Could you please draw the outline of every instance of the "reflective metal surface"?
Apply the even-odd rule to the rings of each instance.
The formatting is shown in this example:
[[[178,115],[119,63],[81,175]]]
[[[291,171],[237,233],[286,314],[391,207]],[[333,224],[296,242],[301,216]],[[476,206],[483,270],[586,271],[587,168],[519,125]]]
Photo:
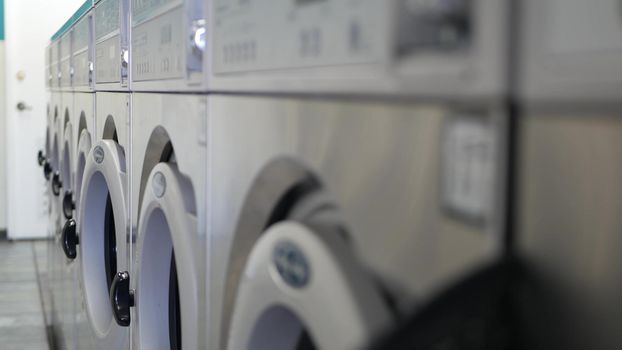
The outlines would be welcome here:
[[[332,197],[345,221],[355,254],[397,301],[401,311],[408,311],[456,278],[499,255],[501,248],[502,193],[501,158],[496,159],[492,180],[488,185],[496,195],[482,225],[451,214],[441,203],[441,151],[444,124],[456,113],[462,113],[466,109],[379,101],[320,101],[305,99],[212,96],[209,101],[208,146],[208,272],[207,279],[209,324],[213,325],[208,338],[210,348],[223,348],[238,278],[249,250],[262,232],[276,206],[288,190],[306,178],[314,178]],[[504,117],[502,110],[493,107],[475,110],[481,121],[490,126],[493,133],[503,133]]]
[[[622,342],[622,335],[619,331],[622,308],[619,297],[622,286],[622,255],[618,252],[622,242],[622,216],[622,122],[619,112],[579,112],[545,112],[529,112],[520,122],[519,202],[518,211],[518,250],[544,282],[557,302],[554,323],[545,326],[552,333],[556,326],[564,341],[573,348],[616,349]]]

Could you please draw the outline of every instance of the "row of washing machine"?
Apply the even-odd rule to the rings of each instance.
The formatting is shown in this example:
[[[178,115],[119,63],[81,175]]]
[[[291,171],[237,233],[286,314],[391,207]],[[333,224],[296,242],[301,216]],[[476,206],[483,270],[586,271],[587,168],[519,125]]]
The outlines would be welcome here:
[[[509,1],[391,1],[357,0],[303,1],[101,0],[87,1],[55,35],[46,52],[49,98],[45,149],[37,156],[50,186],[47,315],[57,347],[71,349],[350,349],[382,345],[380,338],[397,348],[387,333],[400,337],[412,314],[431,319],[440,299],[449,297],[505,266],[511,245],[508,228],[512,130],[517,88],[522,99],[546,100],[576,94],[573,82],[594,79],[587,93],[614,94],[598,75],[546,75],[551,59],[563,70],[558,51],[548,59],[544,36],[525,41],[525,81],[515,85],[516,13],[530,15],[525,34],[550,22],[533,14],[558,4],[554,1],[526,1],[521,9]],[[498,348],[513,341],[507,337],[483,337],[477,326],[504,335],[505,323],[466,313],[471,318],[452,323],[430,322],[437,330],[417,321],[402,346],[452,344]],[[488,302],[464,295],[461,304]],[[601,0],[599,10],[615,3]],[[568,62],[566,71],[572,73],[575,62]],[[602,64],[620,65],[606,58]],[[452,338],[442,331],[455,330]]]

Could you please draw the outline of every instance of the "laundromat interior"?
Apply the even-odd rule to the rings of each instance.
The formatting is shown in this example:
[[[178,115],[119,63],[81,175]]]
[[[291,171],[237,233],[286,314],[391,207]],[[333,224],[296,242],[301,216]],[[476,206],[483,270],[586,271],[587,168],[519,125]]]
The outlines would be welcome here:
[[[51,350],[357,350],[484,350],[622,349],[622,0],[0,0],[0,349]]]

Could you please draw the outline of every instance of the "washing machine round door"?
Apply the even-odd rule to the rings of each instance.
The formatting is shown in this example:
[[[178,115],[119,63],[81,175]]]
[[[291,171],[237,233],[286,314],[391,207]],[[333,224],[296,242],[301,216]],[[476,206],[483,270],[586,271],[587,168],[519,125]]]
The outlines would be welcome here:
[[[342,238],[332,232],[327,235],[295,221],[284,221],[273,225],[259,238],[251,252],[242,275],[234,308],[229,335],[229,349],[359,349],[391,322],[391,316],[374,282],[364,273]]]
[[[74,259],[77,257],[77,247],[79,240],[76,229],[76,222],[74,218],[74,210],[76,210],[76,200],[79,200],[84,172],[86,163],[86,158],[91,148],[91,140],[90,135],[87,130],[82,130],[79,141],[77,153],[77,160],[75,176],[73,183],[75,189],[66,191],[62,201],[62,210],[64,215],[67,220],[62,229],[61,238],[61,244],[67,258]]]
[[[74,152],[73,148],[74,144],[72,135],[71,124],[67,123],[65,127],[61,151],[60,170],[60,180],[64,190],[62,204],[62,211],[65,219],[71,219],[73,215],[73,209],[69,204],[73,202],[72,195],[73,188],[72,187],[73,182],[72,179],[72,175],[74,163]]]
[[[114,319],[109,298],[109,291],[117,271],[127,269],[127,250],[126,246],[127,214],[125,197],[126,185],[125,157],[122,148],[113,140],[103,140],[95,144],[86,158],[78,213],[77,228],[80,248],[81,282],[86,302],[86,309],[89,322],[98,342],[98,348],[107,349],[120,349],[126,341],[127,330],[117,325]]]
[[[75,208],[80,208],[80,199],[85,169],[87,158],[91,149],[92,144],[91,137],[90,133],[84,128],[80,133],[78,141],[78,146],[76,158],[76,168],[74,190],[72,206]]]
[[[59,171],[59,151],[60,153],[59,146],[58,133],[55,133],[53,137],[52,148],[51,157],[50,155],[49,171],[46,175],[46,179],[50,181],[50,188],[52,193],[56,196],[59,195],[56,193],[60,190],[58,181],[60,180]],[[54,178],[57,177],[56,183]]]
[[[63,139],[61,139],[63,128],[60,118],[56,118],[55,125],[53,140],[51,163],[52,174],[51,177],[51,192],[55,197],[59,197],[61,190],[62,186],[60,170],[61,162],[61,152],[63,148]]]
[[[135,280],[136,329],[135,346],[140,349],[197,349],[200,336],[198,328],[200,307],[198,300],[199,283],[197,269],[200,259],[197,241],[197,222],[193,189],[190,183],[178,170],[174,163],[159,163],[152,170],[146,185],[140,211],[136,249]]]

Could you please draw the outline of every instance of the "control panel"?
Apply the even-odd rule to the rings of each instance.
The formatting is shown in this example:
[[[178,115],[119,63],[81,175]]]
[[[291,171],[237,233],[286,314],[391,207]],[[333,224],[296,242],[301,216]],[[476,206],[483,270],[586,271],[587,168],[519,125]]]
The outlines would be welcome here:
[[[50,88],[51,86],[52,77],[51,66],[51,57],[52,59],[51,52],[51,45],[48,45],[45,50],[45,82],[46,88]]]
[[[273,0],[277,3],[266,7],[263,1],[253,0],[242,1],[232,0],[216,0],[213,7],[214,49],[213,56],[215,74],[259,70],[281,69],[376,62],[382,59],[389,32],[390,2],[373,0]]]
[[[51,83],[51,88],[58,88],[60,85],[60,77],[61,77],[59,60],[60,56],[59,48],[60,44],[58,40],[51,43],[51,66],[50,70],[52,78]]]
[[[273,91],[292,92],[308,91],[384,93],[459,98],[481,97],[489,99],[499,98],[507,93],[507,52],[510,40],[510,0],[272,0],[269,6],[258,0],[214,0],[210,11],[212,87],[217,90]]]
[[[259,69],[267,69],[377,62],[383,58],[395,56],[399,58],[427,51],[447,52],[465,49],[470,45],[473,33],[471,0],[433,1],[409,0],[388,1],[366,0],[277,0],[280,5],[266,6],[259,0],[216,0],[214,8],[215,71],[219,73]]]
[[[127,0],[101,0],[95,5],[94,12],[95,51],[96,69],[96,83],[121,83],[121,85],[127,84],[129,63],[128,38],[128,25],[127,20],[129,13],[129,4]]]
[[[473,24],[473,5],[471,0],[428,1],[416,0],[401,0],[398,4],[395,49],[395,54],[399,57],[415,55],[419,52],[425,51],[448,52],[466,49],[472,44]]]
[[[73,85],[76,87],[86,87],[91,86],[93,75],[93,60],[91,47],[92,43],[92,19],[91,14],[87,14],[80,19],[75,25],[73,31],[73,67],[74,71],[73,80]]]
[[[72,79],[72,65],[71,61],[73,30],[68,30],[60,39],[60,87],[71,87]]]
[[[183,78],[184,69],[184,47],[187,39],[183,32],[184,22],[184,16],[183,1],[177,0],[132,0],[132,31],[133,80],[140,81],[158,79]]]
[[[203,52],[205,45],[205,21],[203,17],[203,2],[196,0],[132,0],[132,70],[133,80],[139,82],[144,81],[174,79],[183,79],[190,83],[195,79],[202,80],[201,76],[203,72]]]

